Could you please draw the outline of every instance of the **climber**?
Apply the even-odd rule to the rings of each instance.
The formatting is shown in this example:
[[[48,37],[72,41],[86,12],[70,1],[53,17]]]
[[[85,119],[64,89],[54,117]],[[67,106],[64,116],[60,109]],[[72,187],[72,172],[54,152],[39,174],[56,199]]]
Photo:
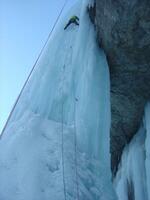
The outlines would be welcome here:
[[[78,23],[79,19],[77,16],[72,16],[67,24],[64,28],[64,30],[66,30],[70,24],[74,23],[75,25],[79,26],[79,21]]]

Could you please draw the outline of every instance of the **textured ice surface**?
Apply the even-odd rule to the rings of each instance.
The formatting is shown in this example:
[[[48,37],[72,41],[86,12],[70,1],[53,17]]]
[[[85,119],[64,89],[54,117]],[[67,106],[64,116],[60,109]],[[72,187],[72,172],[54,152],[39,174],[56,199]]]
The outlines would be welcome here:
[[[140,129],[132,141],[129,146],[126,147],[123,154],[119,172],[118,173],[114,184],[118,195],[119,200],[150,200],[150,104],[146,106],[144,119]]]
[[[145,113],[145,126],[146,132],[145,147],[145,162],[146,178],[147,190],[148,200],[150,200],[150,103],[146,106]]]
[[[0,142],[0,200],[64,200],[66,194],[66,200],[111,200],[116,199],[111,182],[109,146],[110,112],[109,79],[109,73],[104,53],[97,47],[95,32],[94,28],[90,21],[86,11],[86,7],[89,2],[88,0],[81,1],[71,9],[67,16],[63,17],[55,29],[38,63],[35,70],[26,87],[16,107]],[[80,26],[71,25],[65,32],[64,27],[71,15],[78,15],[80,19]]]

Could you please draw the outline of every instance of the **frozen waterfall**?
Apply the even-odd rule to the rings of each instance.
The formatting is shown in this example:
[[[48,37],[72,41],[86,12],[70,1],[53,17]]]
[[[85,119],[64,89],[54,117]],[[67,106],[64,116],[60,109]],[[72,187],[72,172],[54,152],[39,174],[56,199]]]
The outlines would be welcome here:
[[[141,126],[138,132],[131,142],[125,149],[123,154],[121,163],[119,171],[118,171],[116,179],[114,183],[117,192],[118,198],[120,200],[150,200],[150,104],[148,104],[145,109],[145,114],[142,125]]]
[[[89,2],[88,0],[82,0],[73,7],[66,16],[61,19],[57,25],[37,64],[35,69],[18,102],[8,123],[3,136],[0,141],[0,200],[117,200],[111,182],[109,143],[110,117],[109,73],[107,63],[103,51],[98,48],[96,41],[96,37],[94,28],[89,19],[86,8]],[[71,15],[77,15],[80,19],[80,26],[71,25],[65,32],[64,27]]]

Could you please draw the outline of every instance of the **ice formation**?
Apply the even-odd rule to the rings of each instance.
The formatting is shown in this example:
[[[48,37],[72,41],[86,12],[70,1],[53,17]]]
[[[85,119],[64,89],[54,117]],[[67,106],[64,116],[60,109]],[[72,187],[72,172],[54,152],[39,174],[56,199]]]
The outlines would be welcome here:
[[[149,103],[146,107],[143,122],[138,132],[130,144],[125,149],[122,157],[122,161],[116,179],[114,183],[118,197],[119,200],[150,200],[150,144],[150,105]]]
[[[89,2],[88,0],[82,0],[73,7],[66,16],[63,17],[57,25],[38,63],[34,72],[24,90],[4,132],[3,136],[0,141],[0,200],[116,200],[116,198],[111,181],[109,143],[110,115],[109,74],[107,63],[103,51],[98,48],[96,41],[96,37],[94,28],[89,19],[86,9]],[[77,15],[80,19],[80,26],[71,25],[65,32],[64,27],[71,15]]]

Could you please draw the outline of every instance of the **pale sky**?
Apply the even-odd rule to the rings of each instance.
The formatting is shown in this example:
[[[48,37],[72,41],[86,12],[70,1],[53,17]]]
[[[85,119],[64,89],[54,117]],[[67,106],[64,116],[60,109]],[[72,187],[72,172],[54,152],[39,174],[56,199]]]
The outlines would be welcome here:
[[[66,0],[12,0],[0,0],[0,133],[2,129],[17,97],[32,67],[39,53],[42,48],[53,25],[65,1]],[[77,0],[69,0],[68,4],[64,11],[67,12],[68,8]]]

